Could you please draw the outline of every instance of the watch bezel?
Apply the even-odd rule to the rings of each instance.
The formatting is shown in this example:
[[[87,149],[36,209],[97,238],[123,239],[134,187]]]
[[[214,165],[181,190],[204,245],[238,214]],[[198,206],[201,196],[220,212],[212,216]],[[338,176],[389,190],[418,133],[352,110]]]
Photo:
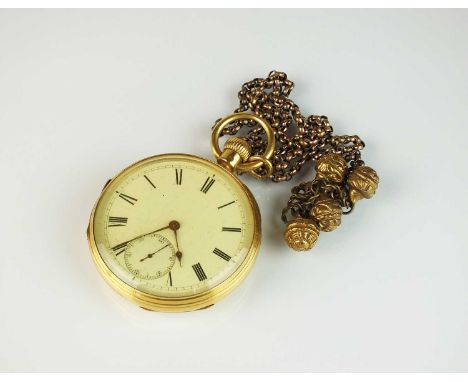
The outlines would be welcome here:
[[[234,175],[222,167],[204,158],[188,154],[169,153],[152,156],[133,163],[121,171],[108,182],[103,189],[93,208],[90,218],[87,233],[88,242],[93,260],[98,270],[109,285],[121,295],[145,309],[168,312],[181,312],[202,309],[212,305],[221,300],[236,288],[247,275],[254,263],[259,250],[261,234],[261,218],[259,209],[256,201],[249,189]],[[101,257],[95,240],[94,229],[94,219],[97,206],[108,188],[112,187],[114,183],[138,167],[157,160],[179,160],[181,159],[189,160],[215,169],[224,173],[231,177],[245,195],[251,208],[253,217],[253,238],[248,252],[239,267],[229,276],[219,284],[208,290],[188,297],[165,297],[143,292],[127,284],[112,272]]]

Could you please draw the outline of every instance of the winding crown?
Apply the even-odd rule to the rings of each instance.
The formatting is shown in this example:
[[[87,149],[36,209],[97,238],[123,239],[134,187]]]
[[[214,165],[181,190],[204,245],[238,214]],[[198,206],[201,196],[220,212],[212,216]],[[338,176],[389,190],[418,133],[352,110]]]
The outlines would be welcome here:
[[[231,137],[225,142],[224,146],[224,150],[228,149],[233,151],[241,157],[242,161],[242,162],[246,162],[249,158],[251,155],[251,148],[250,146],[244,139],[235,137]]]

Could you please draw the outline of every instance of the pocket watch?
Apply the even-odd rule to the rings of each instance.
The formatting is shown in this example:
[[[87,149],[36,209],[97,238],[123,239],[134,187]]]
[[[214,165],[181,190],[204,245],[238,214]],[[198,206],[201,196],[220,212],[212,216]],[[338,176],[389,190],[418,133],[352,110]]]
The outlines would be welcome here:
[[[145,159],[126,168],[107,183],[92,211],[88,228],[88,238],[93,259],[104,278],[117,292],[146,309],[176,312],[207,308],[223,298],[243,280],[252,266],[259,250],[261,226],[259,209],[250,191],[234,174],[248,173],[257,178],[278,182],[289,181],[300,172],[308,161],[315,161],[315,179],[295,186],[280,216],[286,225],[283,235],[288,246],[296,251],[306,251],[315,246],[321,232],[330,232],[340,227],[342,216],[352,212],[357,201],[374,197],[380,178],[360,157],[365,143],[356,135],[333,135],[333,129],[326,116],[318,115],[303,116],[298,106],[288,97],[295,85],[284,72],[271,71],[267,78],[256,78],[244,84],[238,94],[240,104],[233,114],[217,121],[212,131],[211,146],[217,163],[188,154],[162,154]],[[222,135],[236,135],[245,126],[249,131],[242,137],[230,137],[220,150],[219,140]]]
[[[254,263],[260,244],[261,222],[260,213],[255,199],[247,187],[235,176],[234,172],[250,172],[264,165],[271,170],[269,159],[275,147],[274,133],[268,123],[260,117],[246,113],[237,113],[218,121],[212,132],[212,149],[218,163],[188,154],[166,154],[149,157],[131,165],[107,182],[92,211],[87,234],[92,255],[99,271],[106,281],[120,294],[146,309],[160,311],[179,312],[205,308],[212,305],[228,294],[244,279]],[[243,139],[234,137],[227,140],[221,152],[218,141],[225,126],[239,120],[255,122],[264,129],[269,141],[264,155],[251,156],[249,145]]]

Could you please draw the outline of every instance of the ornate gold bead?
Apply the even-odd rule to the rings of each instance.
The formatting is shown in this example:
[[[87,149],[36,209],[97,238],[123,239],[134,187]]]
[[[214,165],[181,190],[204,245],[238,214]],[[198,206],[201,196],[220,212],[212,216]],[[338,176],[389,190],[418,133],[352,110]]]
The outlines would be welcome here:
[[[318,201],[312,208],[310,212],[311,215],[318,223],[319,228],[323,231],[328,232],[332,231],[340,225],[341,221],[342,210],[338,201],[331,199],[324,199]]]
[[[315,166],[317,179],[323,179],[331,181],[337,183],[341,183],[344,179],[346,174],[347,168],[346,162],[343,157],[337,154],[326,154],[317,160]]]
[[[350,197],[353,203],[355,203],[359,200],[363,198],[371,198],[375,193],[377,189],[379,181],[379,178],[377,174],[372,168],[366,166],[358,167],[351,172],[348,178],[347,183],[349,187],[349,191]]]
[[[287,224],[284,234],[284,237],[289,247],[296,251],[305,251],[311,249],[315,244],[319,236],[320,232],[318,227],[315,222],[309,219],[300,218],[296,218]]]

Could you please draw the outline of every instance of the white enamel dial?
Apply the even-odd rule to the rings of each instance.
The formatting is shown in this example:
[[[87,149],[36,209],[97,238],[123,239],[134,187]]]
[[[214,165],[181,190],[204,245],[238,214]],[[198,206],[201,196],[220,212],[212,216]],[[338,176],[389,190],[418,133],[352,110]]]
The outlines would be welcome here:
[[[255,217],[251,199],[245,188],[230,174],[218,166],[199,158],[173,154],[153,157],[128,168],[114,179],[105,189],[95,209],[93,224],[93,234],[99,254],[108,269],[124,283],[142,292],[166,298],[176,298],[196,295],[212,289],[233,275],[241,265],[254,244],[255,230]]]

